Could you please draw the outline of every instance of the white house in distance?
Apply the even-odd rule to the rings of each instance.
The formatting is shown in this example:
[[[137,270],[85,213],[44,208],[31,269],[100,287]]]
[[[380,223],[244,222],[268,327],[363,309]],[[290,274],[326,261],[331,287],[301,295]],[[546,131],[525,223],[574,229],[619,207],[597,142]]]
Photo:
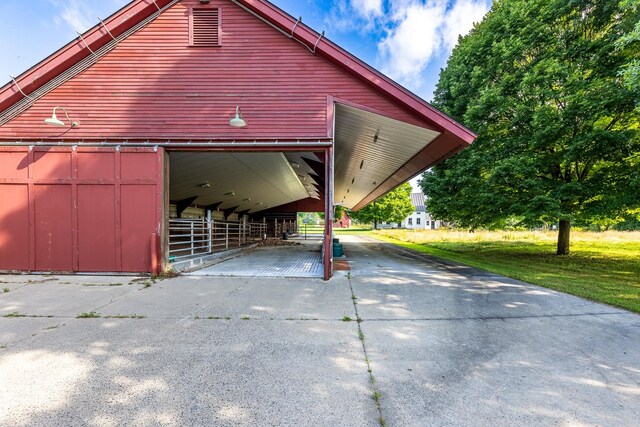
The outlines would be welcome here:
[[[413,229],[439,229],[443,224],[443,222],[439,220],[434,220],[428,212],[426,212],[425,203],[425,198],[424,193],[411,193],[411,200],[414,207],[414,211],[398,225],[402,228]],[[379,226],[382,228],[394,228],[398,226],[396,223],[388,223],[384,222]]]

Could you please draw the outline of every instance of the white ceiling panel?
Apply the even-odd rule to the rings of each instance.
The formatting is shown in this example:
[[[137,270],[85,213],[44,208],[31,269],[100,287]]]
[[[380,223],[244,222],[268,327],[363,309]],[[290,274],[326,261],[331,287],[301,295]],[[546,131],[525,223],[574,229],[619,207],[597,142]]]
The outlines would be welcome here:
[[[335,203],[351,208],[356,205],[441,134],[432,130],[409,124],[377,114],[341,104],[336,104],[335,167]]]
[[[238,206],[237,211],[249,210],[253,213],[270,208],[316,195],[313,188],[307,190],[287,158],[281,153],[244,153],[202,152],[170,152],[170,199],[176,201],[198,196],[194,203],[201,206],[206,206],[221,202],[219,209],[222,210]]]

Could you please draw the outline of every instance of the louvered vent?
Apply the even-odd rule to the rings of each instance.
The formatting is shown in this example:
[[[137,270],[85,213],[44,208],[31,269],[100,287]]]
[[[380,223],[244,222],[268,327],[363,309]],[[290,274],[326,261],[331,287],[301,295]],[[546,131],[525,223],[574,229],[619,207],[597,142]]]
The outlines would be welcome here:
[[[220,13],[218,8],[193,8],[190,18],[190,45],[197,47],[215,47],[221,45],[220,30]]]

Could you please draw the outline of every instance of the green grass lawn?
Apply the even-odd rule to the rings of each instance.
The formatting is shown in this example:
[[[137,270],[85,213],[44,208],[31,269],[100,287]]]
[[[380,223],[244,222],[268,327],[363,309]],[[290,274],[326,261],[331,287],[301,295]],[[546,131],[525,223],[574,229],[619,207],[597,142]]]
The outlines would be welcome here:
[[[640,232],[615,232],[595,233],[572,231],[571,256],[555,256],[556,234],[551,232],[477,232],[424,230],[420,231],[404,230],[377,230],[364,232],[369,236],[423,253],[462,263],[505,276],[619,307],[640,313]]]

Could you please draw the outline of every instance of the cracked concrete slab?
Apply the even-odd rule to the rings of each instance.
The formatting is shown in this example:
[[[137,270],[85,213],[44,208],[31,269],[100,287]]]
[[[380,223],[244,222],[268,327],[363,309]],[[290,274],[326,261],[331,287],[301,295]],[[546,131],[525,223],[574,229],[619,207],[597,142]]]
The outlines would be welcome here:
[[[124,425],[297,425],[375,426],[380,414],[372,393],[380,392],[380,409],[387,426],[418,425],[634,425],[640,417],[640,358],[640,316],[467,267],[434,259],[359,237],[340,236],[353,270],[339,273],[329,283],[318,279],[184,276],[157,281],[141,278],[78,276],[0,276],[12,289],[0,297],[0,316],[14,312],[55,316],[51,318],[22,317],[0,318],[0,425],[78,425],[101,426]],[[356,319],[352,288],[362,323],[339,321],[345,316]],[[101,318],[75,319],[78,313],[97,311]],[[105,318],[118,315],[138,315],[146,318]]]
[[[366,321],[362,323],[372,368],[382,395],[383,413],[390,425],[453,425],[476,426],[514,425],[597,425],[601,426],[634,425],[640,418],[640,406],[636,403],[640,392],[639,340],[630,338],[640,336],[640,327],[636,314],[495,320],[423,321],[385,322]]]
[[[208,316],[240,318],[246,316],[256,319],[285,319],[289,318],[304,319],[336,320],[353,313],[348,282],[345,278],[337,278],[329,282],[318,279],[270,278],[218,278],[195,276],[183,276],[170,280],[160,281],[148,288],[101,308],[101,313],[108,314],[134,313],[149,316],[177,317],[192,316],[208,317]]]
[[[352,262],[352,281],[362,317],[372,319],[448,319],[522,317],[545,315],[570,315],[626,312],[621,310],[562,293],[521,282],[498,275],[482,272],[476,269],[449,263],[445,264],[418,254],[407,255],[406,250],[362,237],[349,236],[345,241],[352,257],[358,260],[366,260],[365,265],[356,261]],[[372,270],[369,265],[376,265],[380,271],[395,272],[392,274],[377,274],[377,270]],[[358,244],[349,245],[349,238]]]
[[[45,331],[54,329],[58,327],[64,322],[59,319],[43,317],[45,318],[0,318],[0,347],[6,348],[15,344],[23,340],[27,340]]]
[[[45,316],[50,315],[62,317],[74,317],[82,313],[93,311],[126,295],[137,291],[140,285],[136,283],[132,284],[125,281],[115,281],[102,283],[91,278],[79,277],[73,277],[65,280],[51,281],[40,283],[31,283],[14,290],[8,293],[0,294],[0,317],[15,312],[23,314]]]
[[[407,256],[404,251],[382,243],[354,237],[345,241],[345,250],[351,258],[365,261],[352,269],[352,285],[356,296],[371,367],[381,393],[381,408],[388,425],[435,425],[484,426],[507,425],[634,425],[640,418],[640,406],[635,403],[640,393],[640,316],[607,306],[491,274],[480,274],[474,269],[448,264],[437,267],[437,261],[415,255]],[[362,264],[378,266],[382,271],[403,273],[378,275]],[[416,265],[423,265],[422,272],[415,274]]]
[[[71,425],[107,426],[116,425],[161,425],[174,426],[197,425],[351,425],[374,426],[377,422],[367,384],[366,369],[361,355],[360,343],[353,332],[353,325],[340,322],[187,320],[173,321],[146,319],[72,319],[65,326],[3,350],[0,354],[0,401],[5,406],[0,415],[0,424],[19,426],[33,425],[46,426]]]

